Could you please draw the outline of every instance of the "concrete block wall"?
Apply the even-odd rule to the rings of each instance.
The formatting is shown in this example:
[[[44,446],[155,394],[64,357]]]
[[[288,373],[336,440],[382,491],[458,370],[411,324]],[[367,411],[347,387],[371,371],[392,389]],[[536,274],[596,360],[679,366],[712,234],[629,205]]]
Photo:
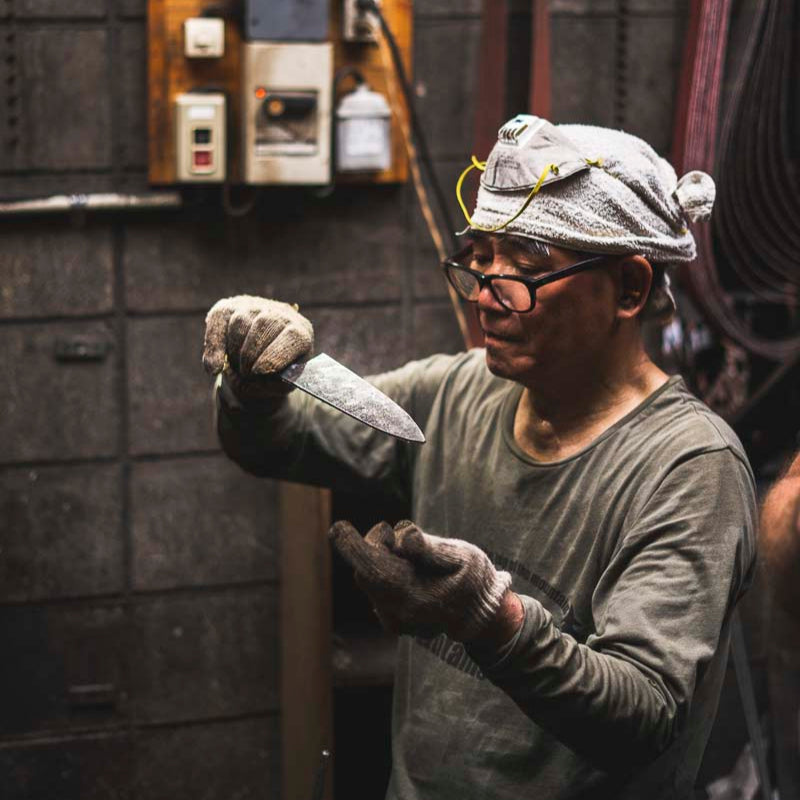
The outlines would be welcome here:
[[[253,213],[241,219],[226,218],[214,190],[189,193],[190,204],[182,211],[0,219],[0,442],[0,630],[4,631],[0,676],[0,786],[8,799],[182,798],[279,797],[278,677],[276,485],[245,476],[220,454],[210,426],[209,382],[200,365],[204,312],[220,297],[241,292],[297,300],[315,324],[319,347],[363,374],[398,366],[410,358],[461,346],[436,259],[410,186],[338,188],[327,198],[296,190],[266,190]],[[0,198],[146,189],[146,0],[0,0]],[[628,76],[625,124],[667,151],[685,3],[676,0],[630,2],[634,15],[627,40],[618,37],[616,4],[553,0],[553,106],[555,120],[614,124],[617,45],[627,41]],[[437,169],[449,194],[471,153],[481,3],[426,0],[415,5],[414,89]],[[86,362],[56,360],[57,346],[87,340],[99,347],[103,357]]]

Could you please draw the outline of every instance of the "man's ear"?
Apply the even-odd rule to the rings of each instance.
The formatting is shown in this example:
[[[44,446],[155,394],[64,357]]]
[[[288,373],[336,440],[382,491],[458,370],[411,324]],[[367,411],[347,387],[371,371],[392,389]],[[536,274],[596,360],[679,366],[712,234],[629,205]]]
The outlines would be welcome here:
[[[640,315],[646,304],[649,295],[653,277],[652,267],[647,259],[640,255],[622,256],[617,263],[618,269],[618,292],[617,319],[632,319]]]

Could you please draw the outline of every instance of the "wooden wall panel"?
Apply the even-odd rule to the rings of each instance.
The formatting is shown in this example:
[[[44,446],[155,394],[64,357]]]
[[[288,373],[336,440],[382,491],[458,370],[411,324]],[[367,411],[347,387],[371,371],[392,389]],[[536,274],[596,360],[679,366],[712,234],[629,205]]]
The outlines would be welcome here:
[[[280,614],[281,631],[280,635],[282,786],[280,797],[287,799],[312,797],[323,750],[332,750],[332,628],[330,551],[326,534],[331,522],[330,495],[328,491],[298,484],[282,483],[280,496],[282,540]],[[328,763],[324,799],[331,800],[331,767]]]
[[[240,89],[241,79],[241,36],[238,27],[229,21],[225,21],[225,52],[222,58],[188,59],[183,55],[183,23],[185,19],[198,16],[208,4],[207,0],[148,0],[148,87],[149,181],[154,184],[168,184],[176,181],[175,135],[173,102],[176,95],[198,88],[214,88],[227,94],[229,120],[238,120],[241,115]],[[240,143],[237,125],[228,131],[229,154],[228,173],[232,182],[236,182],[240,173]]]
[[[208,0],[148,0],[148,85],[149,181],[153,184],[167,184],[176,182],[175,157],[174,96],[193,89],[212,87],[227,94],[229,127],[227,134],[229,154],[228,173],[230,183],[241,182],[241,48],[243,42],[239,28],[227,19],[225,26],[225,55],[218,59],[187,59],[183,53],[183,23],[186,18],[200,15]],[[385,70],[377,44],[341,42],[341,0],[331,0],[330,40],[334,43],[334,72],[347,65],[360,70],[372,88],[388,97],[387,82],[393,82],[395,96],[401,96],[401,86],[395,74]],[[400,49],[409,79],[411,75],[412,37],[412,0],[384,0],[382,9]],[[407,180],[408,166],[395,110],[392,119],[392,169],[380,172],[336,176],[338,181],[351,183],[397,183]],[[345,91],[352,89],[352,82],[342,83]]]

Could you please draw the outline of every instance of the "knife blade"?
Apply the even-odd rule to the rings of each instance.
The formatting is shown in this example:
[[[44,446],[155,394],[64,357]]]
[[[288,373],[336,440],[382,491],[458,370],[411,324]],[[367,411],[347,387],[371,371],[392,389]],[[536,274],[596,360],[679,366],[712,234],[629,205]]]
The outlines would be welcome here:
[[[420,443],[425,443],[425,436],[412,418],[396,403],[375,387],[328,355],[322,353],[305,362],[293,363],[278,373],[281,379],[363,423],[369,426],[403,440]]]

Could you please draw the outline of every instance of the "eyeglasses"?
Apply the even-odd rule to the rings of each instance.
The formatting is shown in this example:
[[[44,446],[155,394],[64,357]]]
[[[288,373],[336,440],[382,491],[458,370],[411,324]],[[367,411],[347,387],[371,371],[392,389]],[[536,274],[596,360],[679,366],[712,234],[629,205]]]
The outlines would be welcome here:
[[[488,275],[468,267],[464,263],[471,263],[473,255],[471,246],[442,262],[442,267],[449,282],[460,296],[470,302],[477,302],[481,290],[487,285],[495,299],[507,310],[517,313],[527,313],[535,307],[536,291],[539,287],[581,272],[604,260],[607,256],[594,256],[538,278],[529,278],[515,275],[495,274]]]

